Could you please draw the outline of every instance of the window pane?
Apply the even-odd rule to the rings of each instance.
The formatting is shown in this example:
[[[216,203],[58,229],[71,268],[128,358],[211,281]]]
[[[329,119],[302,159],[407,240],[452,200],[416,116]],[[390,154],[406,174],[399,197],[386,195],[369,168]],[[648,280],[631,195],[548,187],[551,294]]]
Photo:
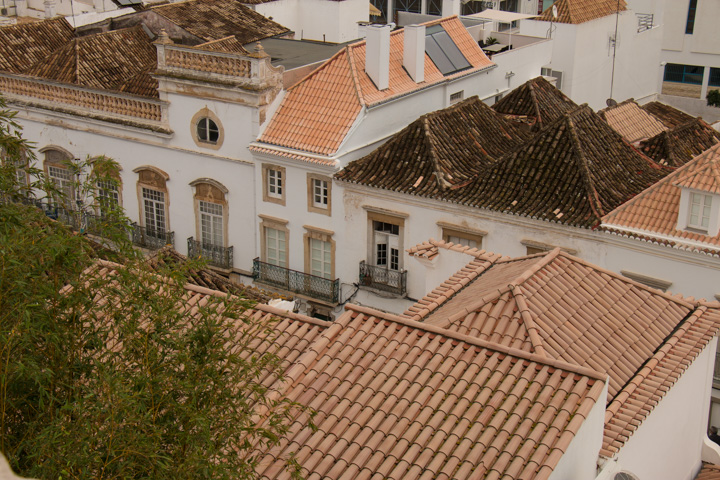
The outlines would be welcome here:
[[[283,231],[271,228],[265,228],[267,264],[268,263],[286,268],[286,255],[285,251],[286,247],[286,241],[285,232]]]
[[[160,191],[144,188],[142,190],[143,195],[146,233],[148,236],[163,237],[166,229],[165,214],[165,193]]]
[[[224,246],[223,231],[223,205],[204,201],[199,201],[201,236],[202,243],[207,245],[218,246]]]

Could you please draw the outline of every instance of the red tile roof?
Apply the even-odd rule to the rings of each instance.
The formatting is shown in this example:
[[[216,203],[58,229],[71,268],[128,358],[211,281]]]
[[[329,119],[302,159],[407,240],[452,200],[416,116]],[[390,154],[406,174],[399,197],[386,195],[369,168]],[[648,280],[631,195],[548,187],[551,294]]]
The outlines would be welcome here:
[[[537,20],[552,21],[557,23],[578,24],[615,14],[616,12],[628,10],[625,0],[559,0],[554,2],[554,6],[557,10],[557,17],[554,17],[552,7],[547,8]]]
[[[530,138],[529,132],[495,112],[475,96],[451,107],[422,116],[366,157],[352,162],[335,176],[339,179],[405,193],[428,196],[441,195],[443,191],[464,185],[477,176],[479,172],[507,152]]]
[[[74,31],[70,24],[62,17],[36,22],[22,23],[0,28],[0,70],[13,73],[24,73],[34,65],[42,61],[52,52],[62,47],[74,38]]]
[[[632,143],[652,137],[659,134],[667,129],[658,119],[641,108],[632,98],[616,105],[598,111],[598,114],[617,132],[625,139],[629,142]]]
[[[702,468],[695,478],[695,480],[720,480],[720,466],[707,463],[703,462]]]
[[[352,44],[337,53],[312,73],[289,89],[277,111],[260,137],[259,142],[315,153],[329,155],[337,151],[363,108],[454,78],[484,69],[494,65],[485,55],[457,17],[449,17],[424,24],[429,26],[438,24],[442,25],[473,68],[444,77],[429,58],[425,55],[425,81],[419,84],[415,83],[402,66],[404,29],[391,32],[389,89],[379,91],[365,71],[365,40]]]
[[[687,123],[695,118],[683,111],[669,105],[657,101],[653,101],[641,106],[641,108],[654,116],[663,123],[666,127],[671,128]]]
[[[649,139],[640,142],[640,148],[643,153],[659,163],[676,167],[681,166],[719,142],[720,134],[700,118],[692,118],[690,121],[670,128]]]
[[[660,292],[556,250],[551,252],[513,259],[485,253],[470,252],[473,258],[468,265],[404,313],[408,317],[473,337],[589,368],[609,376],[607,408],[602,455],[610,457],[617,452],[697,356],[717,334],[720,327],[720,303],[696,302]],[[457,249],[451,244],[432,241],[415,248],[416,253],[427,251],[428,247]]]
[[[677,228],[680,203],[681,187],[692,188],[716,194],[720,193],[720,143],[711,148],[664,179],[604,216],[602,220],[603,228],[622,230],[627,229],[650,236],[657,235],[671,238],[679,243],[694,244],[704,244],[709,247],[720,247],[720,235],[712,236],[695,231],[681,230]]]
[[[258,474],[266,479],[289,478],[282,470],[290,451],[308,476],[327,479],[368,478],[404,479],[497,478],[548,478],[602,392],[604,385],[603,376],[589,370],[460,335],[351,304],[348,312],[335,322],[290,370],[289,397],[316,410],[319,414],[313,419],[317,432],[305,427],[306,417],[298,419],[280,445],[259,458]]]

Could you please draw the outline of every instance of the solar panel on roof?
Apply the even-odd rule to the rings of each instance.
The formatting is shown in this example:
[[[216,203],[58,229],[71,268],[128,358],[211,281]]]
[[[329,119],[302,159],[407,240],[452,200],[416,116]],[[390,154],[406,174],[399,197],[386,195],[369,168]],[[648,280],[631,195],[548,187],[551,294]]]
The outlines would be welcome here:
[[[448,75],[471,67],[470,64],[442,26],[438,25],[426,29],[426,37],[425,50],[428,55],[440,72],[444,75]]]

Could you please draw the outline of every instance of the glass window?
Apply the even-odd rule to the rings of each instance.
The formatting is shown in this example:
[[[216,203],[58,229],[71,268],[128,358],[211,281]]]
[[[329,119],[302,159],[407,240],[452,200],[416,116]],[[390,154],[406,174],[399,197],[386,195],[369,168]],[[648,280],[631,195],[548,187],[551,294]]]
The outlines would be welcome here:
[[[204,201],[199,201],[201,240],[203,245],[220,246],[224,246],[223,225],[223,205]]]
[[[310,261],[310,274],[328,279],[331,278],[331,267],[332,263],[331,254],[331,243],[326,241],[310,238],[310,252],[311,256]]]
[[[704,71],[704,67],[700,66],[673,64],[668,63],[665,67],[664,76],[664,81],[669,82],[685,83],[689,84],[702,85]]]
[[[685,34],[694,34],[694,25],[697,6],[697,0],[690,0],[688,11]]]
[[[720,87],[720,68],[710,68],[709,80],[708,84],[710,85],[708,86]]]
[[[328,204],[328,183],[326,180],[316,179],[312,179],[313,191],[313,206],[319,208],[327,208]]]
[[[270,264],[286,268],[287,267],[286,250],[286,234],[284,231],[266,227],[264,230],[265,231],[266,253],[266,262]]]
[[[70,205],[72,205],[74,198],[74,194],[73,175],[68,169],[60,166],[48,165],[48,176],[57,189],[65,195],[65,201]]]
[[[166,230],[165,197],[164,192],[142,187],[142,191],[146,234],[152,237],[163,238]]]
[[[268,196],[276,198],[282,198],[283,190],[283,186],[282,171],[273,169],[268,169],[267,174],[267,178],[268,184],[267,186]]]
[[[204,117],[199,120],[197,126],[197,135],[199,140],[203,142],[210,143],[217,143],[219,136],[219,130],[217,125],[211,118]]]
[[[96,185],[97,186],[98,204],[100,216],[105,216],[109,210],[117,208],[119,205],[119,193],[117,184],[109,181],[98,181]]]
[[[712,197],[708,195],[696,193],[691,193],[690,198],[690,210],[688,220],[688,226],[692,228],[699,228],[697,229],[707,230],[709,226],[710,214],[712,202]]]

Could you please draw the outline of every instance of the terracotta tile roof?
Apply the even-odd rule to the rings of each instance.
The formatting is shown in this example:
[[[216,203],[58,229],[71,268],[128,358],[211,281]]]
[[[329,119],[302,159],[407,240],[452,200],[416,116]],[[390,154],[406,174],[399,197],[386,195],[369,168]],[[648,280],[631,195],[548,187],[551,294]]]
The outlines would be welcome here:
[[[479,258],[485,258],[486,251],[472,247],[455,244],[451,242],[439,241],[432,239],[431,240],[421,243],[406,250],[410,255],[430,259],[432,259],[439,254],[439,248],[444,248],[456,251]]]
[[[320,156],[312,156],[276,148],[261,146],[252,143],[248,148],[250,151],[262,154],[266,154],[303,161],[308,163],[312,163],[331,166],[336,165],[337,161],[330,158],[324,158]]]
[[[189,277],[186,281],[190,284],[225,293],[234,295],[258,302],[265,303],[274,298],[285,298],[273,292],[268,292],[255,287],[234,282],[225,277],[220,275],[208,268],[192,269],[188,271]],[[148,263],[154,271],[159,272],[167,268],[173,267],[187,262],[187,257],[180,254],[170,246],[166,246],[156,252],[152,255],[148,257]]]
[[[720,323],[720,303],[699,302],[665,294],[571,256],[557,249],[551,252],[513,259],[487,254],[473,258],[470,263],[404,313],[408,317],[477,338],[590,368],[609,376],[607,408],[602,455],[610,458],[617,452],[697,356],[717,334]],[[455,248],[443,242],[427,242],[437,248]]]
[[[492,107],[496,111],[514,119],[533,125],[537,131],[559,119],[563,114],[573,110],[579,106],[544,78],[539,76],[519,86],[506,95]]]
[[[703,462],[702,467],[695,478],[695,480],[720,480],[720,466],[707,463]]]
[[[152,11],[166,18],[201,40],[208,41],[224,39],[230,36],[235,36],[242,45],[267,38],[291,33],[289,29],[267,18],[242,4],[240,0],[185,0],[185,1],[152,7]]]
[[[34,65],[42,61],[52,52],[62,47],[74,38],[74,31],[70,24],[63,18],[26,23],[19,23],[15,25],[0,28],[0,70],[15,73],[24,73]]]
[[[335,177],[339,179],[394,191],[425,196],[442,195],[443,191],[463,186],[476,177],[480,171],[508,151],[518,146],[530,137],[530,133],[520,126],[503,118],[475,96],[448,108],[422,116],[368,156],[350,163]]]
[[[365,71],[365,41],[353,43],[337,53],[312,73],[289,89],[277,111],[260,137],[260,142],[316,153],[328,155],[338,150],[363,108],[413,92],[428,86],[484,69],[494,65],[485,55],[457,17],[449,17],[424,24],[428,26],[441,24],[471,65],[470,69],[444,77],[426,54],[425,59],[425,81],[419,84],[415,83],[402,66],[404,29],[391,32],[390,52],[389,89],[379,91]]]
[[[331,479],[383,479],[520,478],[547,479],[603,391],[604,377],[589,370],[460,335],[351,304],[348,312],[333,323],[288,372],[289,378],[288,396],[316,410],[314,432],[305,426],[307,418],[299,418],[278,447],[259,457],[258,475],[266,479],[289,478],[283,470],[285,459],[292,451],[307,477]]]
[[[681,190],[680,186],[699,189],[712,193],[720,193],[720,143],[711,148],[655,185],[647,189],[625,204],[620,206],[602,218],[603,228],[614,228],[620,230],[630,229],[651,236],[656,235],[667,236],[681,243],[704,244],[711,246],[720,246],[720,235],[711,236],[697,232],[677,229]]]
[[[695,117],[669,105],[657,101],[653,101],[641,106],[641,108],[654,116],[664,124],[667,128],[672,128],[688,122],[694,119]]]
[[[128,79],[122,84],[118,88],[119,91],[143,96],[159,98],[158,88],[159,84],[158,80],[152,76],[152,72],[156,69],[156,65],[152,65]]]
[[[618,11],[624,11],[628,9],[625,0],[559,0],[554,3],[558,13],[557,18],[553,18],[552,7],[547,8],[536,20],[551,21],[558,23],[578,24],[615,14]]]
[[[692,313],[688,319],[680,324],[677,330],[633,377],[607,407],[605,417],[605,424],[603,446],[600,452],[602,456],[611,457],[616,454],[634,432],[695,359],[717,334],[720,321],[720,302],[705,305],[701,305]],[[715,478],[720,479],[720,471],[715,471]]]
[[[616,105],[598,111],[598,114],[616,131],[629,142],[632,143],[653,137],[668,129],[658,119],[641,108],[632,98]]]
[[[44,60],[25,72],[30,75],[99,89],[117,90],[131,78],[156,65],[157,54],[151,40],[140,26],[130,28],[76,38],[67,43],[47,56]]]
[[[206,50],[233,53],[237,53],[247,55],[249,53],[238,40],[234,35],[220,39],[211,41],[197,45],[196,48]]]
[[[700,118],[694,118],[683,124],[678,125],[640,143],[640,148],[642,152],[657,162],[675,167],[683,165],[712,146],[718,143],[720,134]]]

